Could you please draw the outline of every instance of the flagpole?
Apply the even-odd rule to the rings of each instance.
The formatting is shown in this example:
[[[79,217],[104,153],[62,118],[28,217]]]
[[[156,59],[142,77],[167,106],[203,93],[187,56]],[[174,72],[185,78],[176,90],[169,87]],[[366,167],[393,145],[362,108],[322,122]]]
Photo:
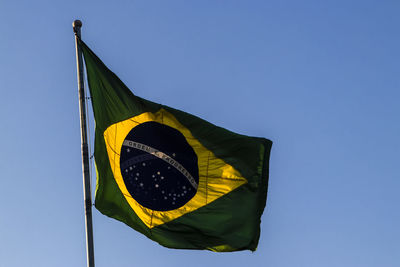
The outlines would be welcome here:
[[[75,20],[73,23],[73,28],[75,35],[76,55],[79,98],[80,121],[81,137],[81,142],[83,178],[84,193],[85,213],[86,239],[87,263],[87,267],[94,267],[94,251],[93,236],[92,213],[91,186],[90,180],[89,163],[88,143],[86,119],[85,98],[84,86],[83,77],[83,67],[82,52],[80,47],[78,44],[78,38],[81,39],[81,32],[82,22],[79,20]]]

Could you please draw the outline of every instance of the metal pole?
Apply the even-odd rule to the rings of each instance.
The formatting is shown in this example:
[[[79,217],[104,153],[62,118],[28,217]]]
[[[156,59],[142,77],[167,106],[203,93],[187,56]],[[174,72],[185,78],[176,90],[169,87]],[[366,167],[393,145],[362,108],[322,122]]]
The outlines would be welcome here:
[[[83,183],[84,189],[85,215],[86,235],[87,261],[87,267],[94,267],[94,252],[93,237],[92,214],[91,185],[90,180],[89,164],[89,160],[87,131],[86,120],[85,97],[83,77],[83,69],[82,52],[80,47],[78,44],[78,40],[81,36],[81,32],[82,22],[79,20],[75,20],[73,23],[73,28],[75,35],[76,55],[79,98],[80,121],[82,152]]]

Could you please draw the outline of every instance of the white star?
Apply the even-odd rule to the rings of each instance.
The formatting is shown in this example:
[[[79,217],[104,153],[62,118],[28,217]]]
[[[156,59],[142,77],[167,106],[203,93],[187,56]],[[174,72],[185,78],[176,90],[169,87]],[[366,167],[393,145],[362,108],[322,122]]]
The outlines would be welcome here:
[[[142,163],[143,166],[146,166],[146,163]]]
[[[130,152],[130,149],[128,147],[127,152]]]
[[[177,154],[173,153],[172,156],[175,157],[176,155]]]
[[[160,186],[157,184],[155,184],[155,187],[158,188]]]

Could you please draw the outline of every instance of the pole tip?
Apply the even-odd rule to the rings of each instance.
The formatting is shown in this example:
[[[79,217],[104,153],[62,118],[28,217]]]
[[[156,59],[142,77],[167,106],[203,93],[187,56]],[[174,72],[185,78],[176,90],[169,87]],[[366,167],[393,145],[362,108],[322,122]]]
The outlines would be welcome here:
[[[82,22],[79,20],[75,20],[75,22],[74,20],[72,24],[74,31],[75,33],[77,29],[82,27]]]

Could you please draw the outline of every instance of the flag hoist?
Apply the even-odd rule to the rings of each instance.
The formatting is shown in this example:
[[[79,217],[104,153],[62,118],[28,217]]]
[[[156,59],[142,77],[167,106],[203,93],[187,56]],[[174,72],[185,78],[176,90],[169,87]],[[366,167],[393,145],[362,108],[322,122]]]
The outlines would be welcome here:
[[[86,236],[87,262],[88,267],[94,267],[94,251],[93,236],[92,213],[91,185],[90,181],[88,139],[86,120],[86,114],[85,95],[84,82],[83,69],[82,52],[77,40],[81,38],[81,32],[82,22],[79,20],[75,20],[73,23],[73,29],[75,36],[77,71],[78,87],[79,101],[80,119],[81,141],[82,163],[83,175],[84,197],[85,216]]]

